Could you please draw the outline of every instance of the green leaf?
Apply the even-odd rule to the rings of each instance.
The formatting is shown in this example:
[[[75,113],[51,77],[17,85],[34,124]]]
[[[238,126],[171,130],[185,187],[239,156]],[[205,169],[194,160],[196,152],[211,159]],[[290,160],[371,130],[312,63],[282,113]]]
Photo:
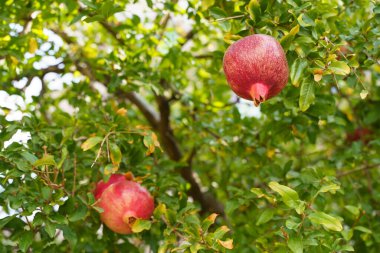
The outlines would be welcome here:
[[[94,136],[96,137],[91,137],[84,142],[81,146],[82,150],[85,151],[86,151],[92,148],[101,142],[102,142],[103,138],[102,137]]]
[[[258,0],[251,0],[248,5],[248,12],[250,16],[250,18],[256,22],[258,22],[260,18],[261,14],[260,4]]]
[[[120,149],[115,143],[111,143],[110,146],[110,154],[111,160],[113,165],[119,165],[122,159],[122,154]]]
[[[106,18],[107,18],[118,12],[124,11],[122,10],[124,9],[117,5],[114,5],[113,2],[106,2],[104,3],[103,3],[100,9],[101,14]]]
[[[293,216],[291,216],[287,219],[285,224],[288,229],[295,230],[299,227],[302,221],[297,217]]]
[[[307,15],[303,13],[297,18],[298,23],[303,27],[315,26],[315,22]]]
[[[213,234],[213,236],[214,240],[221,239],[226,233],[230,231],[230,229],[226,226],[222,226],[218,228]]]
[[[294,39],[296,34],[299,32],[300,27],[301,26],[297,25],[291,29],[288,34],[287,34],[281,38],[280,43],[285,51],[287,51]]]
[[[289,207],[294,208],[296,208],[298,205],[299,197],[297,192],[290,188],[286,186],[280,184],[276,182],[270,182],[268,186],[274,191],[280,194],[284,203]]]
[[[226,12],[222,9],[217,7],[211,7],[213,8],[209,9],[210,17],[211,15],[214,19],[218,19],[225,18],[228,16]]]
[[[202,9],[203,11],[207,10],[207,9],[215,4],[215,0],[202,0]]]
[[[354,252],[355,251],[353,247],[354,246],[348,245],[342,245],[344,246],[340,247],[340,251],[344,251],[342,252],[347,251]]]
[[[105,19],[106,18],[102,15],[93,15],[95,16],[88,17],[85,19],[83,20],[88,23],[99,21],[101,21]]]
[[[81,2],[87,6],[93,8],[93,9],[97,9],[96,3],[95,5],[92,1],[88,0],[80,0],[80,2]]]
[[[13,219],[15,218],[14,214],[13,216],[9,216],[2,219],[0,219],[0,229],[1,229],[9,222]]]
[[[346,205],[345,208],[346,209],[355,216],[359,216],[360,212],[360,209],[357,207],[350,205]]]
[[[305,80],[302,84],[300,92],[299,105],[300,110],[303,111],[303,112],[307,110],[314,101],[315,100],[314,87],[314,83],[307,80]]]
[[[81,20],[82,17],[86,16],[86,13],[80,13],[72,19],[69,24],[69,26],[73,25],[74,24],[80,20]]]
[[[76,244],[78,239],[76,233],[69,227],[65,225],[60,228],[62,229],[64,238],[68,241],[71,246],[71,247],[75,247]]]
[[[45,154],[42,158],[37,160],[37,161],[34,162],[33,166],[37,167],[40,166],[50,166],[48,165],[56,166],[56,163],[53,156],[51,155]]]
[[[307,66],[308,66],[308,62],[305,59],[297,58],[292,65],[291,69],[290,74],[291,83],[296,87],[299,87],[304,77],[304,72]]]
[[[70,214],[69,219],[68,217],[69,221],[73,222],[81,220],[85,218],[87,213],[87,207],[81,204],[79,206],[73,214]]]
[[[39,159],[33,154],[29,152],[25,151],[21,153],[21,156],[27,160],[28,162],[32,164],[34,163]]]
[[[371,234],[372,234],[372,231],[369,229],[362,226],[355,226],[354,229],[360,231],[364,233]]]
[[[345,62],[341,61],[334,61],[336,62],[332,62],[329,66],[329,68],[332,72],[333,73],[339,75],[348,75],[350,72],[350,67]]]
[[[274,209],[270,208],[268,209],[267,209],[263,212],[262,212],[257,221],[256,224],[258,226],[262,224],[264,224],[272,219],[274,214]]]
[[[56,228],[55,224],[48,220],[45,220],[45,224],[44,229],[49,236],[50,238],[54,238],[54,237],[56,233]]]
[[[135,220],[131,228],[134,233],[138,233],[143,231],[144,230],[149,230],[151,227],[151,221],[148,220],[138,219],[136,220]]]
[[[241,206],[240,202],[237,200],[229,200],[228,202],[227,200],[226,207],[226,212],[227,214],[231,214],[240,206]]]
[[[25,231],[20,235],[19,242],[19,247],[22,252],[26,252],[33,241],[34,235],[32,231]]]
[[[61,160],[59,162],[57,166],[58,169],[60,169],[66,160],[68,155],[68,152],[67,147],[64,147],[62,150]]]
[[[265,195],[260,188],[252,188],[251,191],[253,193],[259,198],[265,197],[263,196]]]
[[[301,236],[297,235],[295,236],[291,236],[288,241],[288,244],[289,250],[290,248],[293,253],[303,253],[303,241]]]
[[[336,218],[323,212],[315,212],[310,214],[309,213],[308,217],[311,222],[315,224],[321,225],[326,229],[334,231],[342,231],[343,228],[341,222]]]

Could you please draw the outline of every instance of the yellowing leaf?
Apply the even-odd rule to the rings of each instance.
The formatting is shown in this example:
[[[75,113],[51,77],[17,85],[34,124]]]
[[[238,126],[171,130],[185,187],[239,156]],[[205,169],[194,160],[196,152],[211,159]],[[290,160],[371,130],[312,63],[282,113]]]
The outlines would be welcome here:
[[[324,193],[327,192],[335,193],[336,191],[340,189],[340,186],[336,184],[329,184],[331,185],[326,185],[322,187],[321,188],[318,192]]]
[[[107,165],[106,165],[104,169],[104,173],[105,175],[109,175],[113,174],[119,170],[117,169],[119,169],[117,165],[116,166],[113,164],[109,164]]]
[[[301,26],[297,25],[291,29],[288,34],[287,34],[281,38],[280,42],[285,51],[289,48],[294,39],[296,34],[299,32],[300,27]]]
[[[202,0],[202,4],[201,4],[203,12],[204,11],[208,9],[208,8],[214,5],[215,1],[216,0]]]
[[[36,39],[32,37],[32,38],[29,39],[29,53],[34,54],[35,52],[38,48],[38,44]]]
[[[155,150],[156,147],[160,147],[160,145],[158,141],[157,135],[155,133],[151,132],[151,133],[144,136],[143,142],[144,144],[148,149],[146,153],[146,155],[148,155],[152,154]]]
[[[231,249],[229,250],[233,249],[233,239],[230,239],[225,241],[219,240],[217,240],[219,244],[223,247],[227,249]]]
[[[368,90],[362,90],[360,94],[361,99],[363,99],[363,100],[367,97],[368,93]]]
[[[333,73],[339,75],[348,75],[350,72],[350,67],[345,62],[341,61],[334,61],[336,62],[332,62],[329,66],[329,68],[332,72]]]
[[[203,231],[207,231],[210,226],[215,223],[216,217],[217,219],[218,214],[214,213],[213,213],[207,217],[207,218],[203,220],[202,225],[202,229]]]
[[[272,159],[275,154],[275,149],[269,149],[266,153],[267,157],[271,159],[271,157]]]
[[[33,166],[38,167],[38,166],[42,166],[46,165],[47,166],[49,165],[56,166],[56,163],[53,156],[51,155],[49,155],[45,154],[42,158],[37,160],[37,161],[34,162]]]
[[[111,160],[113,165],[117,165],[121,162],[122,156],[121,150],[120,149],[116,144],[112,143],[110,145],[110,154]]]
[[[102,137],[94,136],[96,137],[92,137],[86,140],[81,146],[82,150],[85,151],[86,151],[92,148],[102,141],[103,139]]]
[[[314,74],[314,81],[318,82],[322,79],[322,75],[320,74]]]
[[[143,231],[144,230],[149,230],[151,227],[151,221],[147,220],[138,219],[134,221],[131,227],[131,228],[134,233],[138,233]]]
[[[117,110],[116,113],[117,114],[121,116],[125,116],[127,112],[128,111],[124,108],[121,108]]]

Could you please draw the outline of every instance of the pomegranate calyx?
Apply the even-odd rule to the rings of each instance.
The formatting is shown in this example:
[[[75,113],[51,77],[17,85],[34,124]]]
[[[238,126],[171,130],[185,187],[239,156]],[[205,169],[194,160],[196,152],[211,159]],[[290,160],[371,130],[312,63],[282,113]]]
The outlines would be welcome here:
[[[252,85],[250,90],[250,94],[254,102],[255,106],[259,106],[258,105],[266,100],[268,96],[269,90],[268,86],[262,83],[256,83]]]
[[[128,212],[124,214],[123,218],[123,222],[131,226],[131,224],[132,226],[134,222],[138,219],[135,214],[131,213],[132,212]]]

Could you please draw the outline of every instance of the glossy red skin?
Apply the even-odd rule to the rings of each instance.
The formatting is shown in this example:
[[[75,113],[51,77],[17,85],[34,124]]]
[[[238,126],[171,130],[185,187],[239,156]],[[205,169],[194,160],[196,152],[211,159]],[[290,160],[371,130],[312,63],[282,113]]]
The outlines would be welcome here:
[[[138,218],[141,219],[149,219],[154,211],[154,200],[148,191],[138,183],[132,181],[120,180],[108,186],[102,193],[96,205],[104,210],[100,215],[102,221],[108,228],[117,233],[124,234],[128,234],[132,233],[131,226],[133,221]]]
[[[104,190],[112,184],[122,181],[126,181],[126,179],[124,175],[120,174],[112,174],[107,182],[102,181],[102,180],[97,183],[96,188],[94,192],[94,195],[96,200],[99,199],[102,194]]]
[[[278,94],[286,86],[289,75],[288,65],[285,54],[281,46],[277,40],[271,36],[259,34],[255,34],[241,39],[230,46],[225,53],[223,61],[223,66],[227,81],[235,93],[242,98],[254,101],[256,105]]]

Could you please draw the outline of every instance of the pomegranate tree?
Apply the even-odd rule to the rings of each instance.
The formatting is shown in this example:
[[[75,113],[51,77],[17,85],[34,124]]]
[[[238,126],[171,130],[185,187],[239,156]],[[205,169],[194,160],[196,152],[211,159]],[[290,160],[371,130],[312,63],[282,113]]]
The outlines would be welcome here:
[[[95,197],[97,201],[97,206],[104,210],[100,215],[102,222],[114,232],[122,234],[128,234],[132,233],[131,227],[136,219],[149,219],[154,211],[154,200],[148,191],[138,183],[129,180],[123,175],[113,174],[107,182],[102,181],[98,182],[97,186],[94,192]]]
[[[255,34],[244,38],[232,44],[227,50],[224,56],[223,62],[223,66],[227,81],[235,93],[244,99],[253,100],[256,106],[268,99],[278,94],[285,86],[287,82],[289,74],[288,66],[285,54],[281,46],[277,40],[271,36],[260,34]]]

